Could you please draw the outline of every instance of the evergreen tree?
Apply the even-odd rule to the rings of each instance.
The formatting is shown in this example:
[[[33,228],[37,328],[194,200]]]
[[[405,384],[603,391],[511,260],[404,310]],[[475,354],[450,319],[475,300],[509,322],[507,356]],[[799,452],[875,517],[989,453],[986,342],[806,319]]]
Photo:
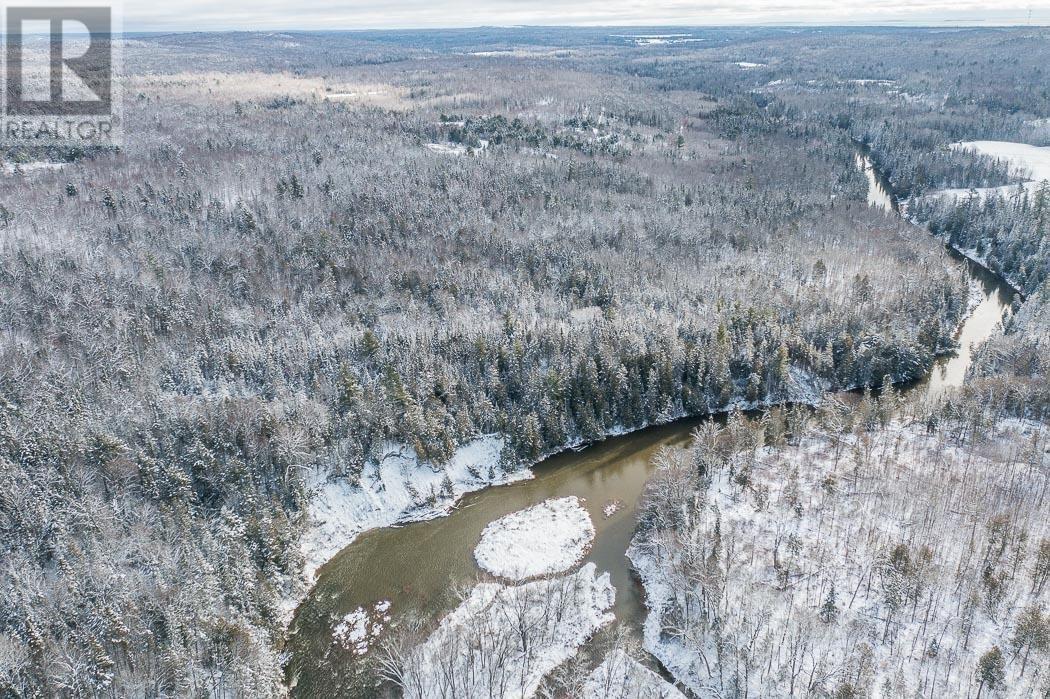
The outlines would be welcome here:
[[[981,696],[982,691],[986,688],[993,691],[1003,688],[1005,681],[1005,660],[1000,648],[996,645],[979,657],[976,672],[976,679],[978,683],[977,699]]]
[[[837,598],[834,584],[833,582],[820,609],[820,619],[825,623],[830,623],[837,619],[839,612],[837,605]]]

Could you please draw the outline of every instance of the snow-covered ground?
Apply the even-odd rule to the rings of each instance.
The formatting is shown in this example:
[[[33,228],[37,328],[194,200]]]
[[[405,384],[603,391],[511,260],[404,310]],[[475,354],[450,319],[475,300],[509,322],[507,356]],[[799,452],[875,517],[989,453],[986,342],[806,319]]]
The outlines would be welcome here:
[[[1020,143],[1001,141],[974,141],[952,144],[952,149],[969,150],[979,154],[993,157],[1008,162],[1013,168],[1024,172],[1025,180],[1023,190],[1027,196],[1031,196],[1043,180],[1050,181],[1050,147],[1041,147]],[[997,194],[1009,198],[1022,191],[1022,187],[1015,184],[996,187],[974,188],[976,189],[957,188],[938,190],[925,196],[950,197],[965,198],[973,191],[982,198]]]
[[[953,147],[964,150],[971,150],[980,154],[1007,161],[1015,167],[1023,168],[1028,171],[1030,180],[1037,182],[1044,180],[1050,180],[1050,147],[1041,147],[1020,143],[1001,141],[973,141],[954,144]]]
[[[467,147],[461,144],[451,143],[427,143],[426,148],[434,152],[439,153],[453,155],[465,155],[467,152]]]
[[[871,78],[866,78],[862,79],[854,79],[845,81],[852,84],[863,86],[874,85],[885,87],[889,87],[896,84],[896,80]]]
[[[477,153],[484,150],[488,147],[488,141],[483,139],[479,139],[479,146],[472,149],[465,145],[457,143],[445,142],[447,143],[427,143],[426,148],[434,152],[444,154],[461,156],[471,153]]]
[[[547,500],[539,504],[500,518],[487,525],[474,552],[475,559],[482,569],[500,578],[519,581],[566,571],[581,561],[595,538],[595,529],[587,512],[575,496]]]
[[[578,648],[601,627],[614,621],[610,611],[616,594],[607,573],[598,574],[594,563],[589,563],[574,574],[513,586],[485,582],[475,586],[464,601],[440,622],[439,626],[422,644],[405,650],[401,657],[401,681],[405,697],[530,697],[535,693],[544,676],[575,654]]]
[[[658,675],[642,665],[623,651],[616,649],[607,654],[603,661],[589,676],[583,690],[582,699],[685,699],[684,695],[673,686]]]
[[[938,197],[964,199],[974,194],[981,200],[991,196],[1000,196],[1007,199],[1011,199],[1015,196],[1022,196],[1029,197],[1036,189],[1036,185],[1030,182],[994,187],[964,188],[952,188],[937,190],[924,195],[924,197]]]
[[[635,538],[627,554],[642,579],[650,612],[644,625],[644,646],[680,681],[700,696],[718,696],[726,682],[745,682],[754,696],[831,695],[848,685],[866,696],[869,688],[884,696],[974,696],[977,659],[997,645],[1006,653],[1015,641],[1021,613],[1050,602],[1050,587],[1038,588],[1040,547],[1050,545],[1049,505],[1035,494],[1047,491],[1050,469],[1050,444],[1046,430],[1010,419],[985,428],[990,437],[976,445],[961,444],[946,430],[927,435],[925,426],[898,424],[858,436],[809,438],[800,445],[742,453],[711,473],[711,483],[695,498],[689,488],[674,496],[675,472],[694,472],[692,457],[679,456],[654,476],[655,495],[668,494],[655,515],[665,523]],[[1006,697],[1035,696],[1050,678],[1048,655],[1033,651],[1023,674],[1020,654],[1006,666]]]
[[[667,570],[672,564],[672,552],[666,552],[667,558],[661,556],[659,550],[650,547],[648,542],[635,539],[626,553],[633,568],[641,580],[645,591],[646,605],[649,611],[643,626],[643,647],[666,668],[677,681],[687,686],[695,692],[704,684],[704,677],[699,671],[702,649],[693,649],[683,639],[664,632],[664,627],[668,625],[665,617],[671,614],[675,605],[677,592]]]
[[[14,163],[6,162],[0,165],[0,172],[9,176],[18,173],[23,174],[27,174],[38,171],[45,171],[58,170],[63,168],[65,164],[53,162],[34,161],[25,163]]]
[[[490,486],[532,478],[532,473],[527,468],[506,473],[499,466],[503,440],[500,436],[490,435],[461,446],[445,466],[420,463],[412,449],[389,446],[378,463],[366,465],[359,484],[351,484],[345,480],[314,482],[310,487],[313,492],[308,511],[309,524],[302,542],[307,580],[312,580],[315,571],[364,531],[401,522],[424,520],[447,514],[462,495]]]

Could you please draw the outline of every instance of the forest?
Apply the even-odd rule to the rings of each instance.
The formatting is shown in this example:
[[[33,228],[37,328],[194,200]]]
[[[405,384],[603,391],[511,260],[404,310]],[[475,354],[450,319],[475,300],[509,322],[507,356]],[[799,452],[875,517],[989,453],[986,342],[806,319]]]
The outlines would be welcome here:
[[[724,428],[702,427],[688,448],[663,452],[640,508],[630,558],[652,606],[639,644],[625,640],[603,604],[607,581],[593,568],[508,588],[488,582],[464,592],[464,606],[503,603],[552,650],[512,665],[492,653],[515,654],[496,612],[475,621],[477,665],[502,683],[450,685],[446,696],[601,696],[610,683],[699,696],[1046,696],[1050,691],[1050,461],[1045,424],[1050,406],[1050,188],[1010,162],[951,144],[983,140],[1050,146],[1047,30],[693,30],[694,43],[647,44],[636,32],[521,28],[421,32],[142,34],[125,46],[125,144],[103,153],[7,148],[0,159],[0,696],[308,696],[308,682],[289,682],[289,620],[312,585],[316,549],[340,550],[362,531],[450,507],[464,492],[504,482],[563,449],[691,416],[737,411]],[[446,619],[403,624],[381,653],[329,663],[341,696],[440,696],[437,678],[467,642]],[[1006,331],[978,348],[965,385],[933,402],[898,395],[956,349],[956,331],[972,309],[973,286],[944,245],[975,259],[1017,291]],[[406,501],[314,548],[316,504],[333,492],[368,493],[395,451],[431,476],[405,476]],[[497,459],[456,479],[434,477],[468,445],[495,435],[502,446]],[[858,153],[869,156],[905,215],[869,207]],[[737,412],[778,405],[816,406],[784,428]],[[555,631],[567,612],[579,641],[599,632],[607,654],[575,653]],[[528,600],[557,597],[538,622]],[[654,689],[659,668],[678,688]],[[851,408],[832,396],[864,394]]]

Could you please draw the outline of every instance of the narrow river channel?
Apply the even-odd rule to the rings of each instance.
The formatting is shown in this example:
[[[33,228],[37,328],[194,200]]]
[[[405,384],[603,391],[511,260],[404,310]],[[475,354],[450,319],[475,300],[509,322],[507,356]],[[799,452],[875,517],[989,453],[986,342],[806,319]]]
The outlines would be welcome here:
[[[642,588],[632,575],[625,554],[634,529],[637,503],[653,468],[652,457],[661,447],[688,444],[692,430],[705,420],[724,418],[708,416],[688,419],[609,439],[577,452],[567,451],[534,466],[535,479],[468,494],[450,516],[429,521],[374,530],[362,535],[319,570],[316,586],[296,612],[287,649],[290,653],[288,671],[293,696],[334,696],[346,693],[349,688],[333,674],[334,667],[354,662],[353,655],[333,642],[332,627],[344,615],[360,607],[388,599],[394,621],[410,612],[433,618],[455,606],[454,588],[473,581],[481,574],[471,555],[484,527],[498,517],[554,497],[577,496],[583,500],[595,524],[596,540],[586,560],[609,572],[617,591],[614,612],[619,621],[640,628],[645,614]],[[958,254],[952,255],[984,292],[980,302],[959,330],[960,351],[938,359],[930,376],[907,389],[936,394],[963,381],[972,358],[972,347],[1001,330],[1001,320],[1010,310],[1013,291],[994,276]],[[869,179],[869,204],[895,213],[895,203],[865,156],[858,155],[858,165]],[[602,508],[615,501],[620,508],[607,518]]]

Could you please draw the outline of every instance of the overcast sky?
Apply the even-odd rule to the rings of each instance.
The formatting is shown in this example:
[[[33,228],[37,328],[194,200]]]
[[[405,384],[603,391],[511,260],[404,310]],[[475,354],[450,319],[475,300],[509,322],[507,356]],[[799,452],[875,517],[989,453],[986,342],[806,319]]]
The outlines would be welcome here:
[[[957,0],[738,0],[290,0],[124,0],[124,26],[127,31],[171,30],[290,29],[377,29],[431,27],[470,27],[486,25],[700,25],[801,23],[810,24],[1027,24],[1050,24],[1050,0]]]

